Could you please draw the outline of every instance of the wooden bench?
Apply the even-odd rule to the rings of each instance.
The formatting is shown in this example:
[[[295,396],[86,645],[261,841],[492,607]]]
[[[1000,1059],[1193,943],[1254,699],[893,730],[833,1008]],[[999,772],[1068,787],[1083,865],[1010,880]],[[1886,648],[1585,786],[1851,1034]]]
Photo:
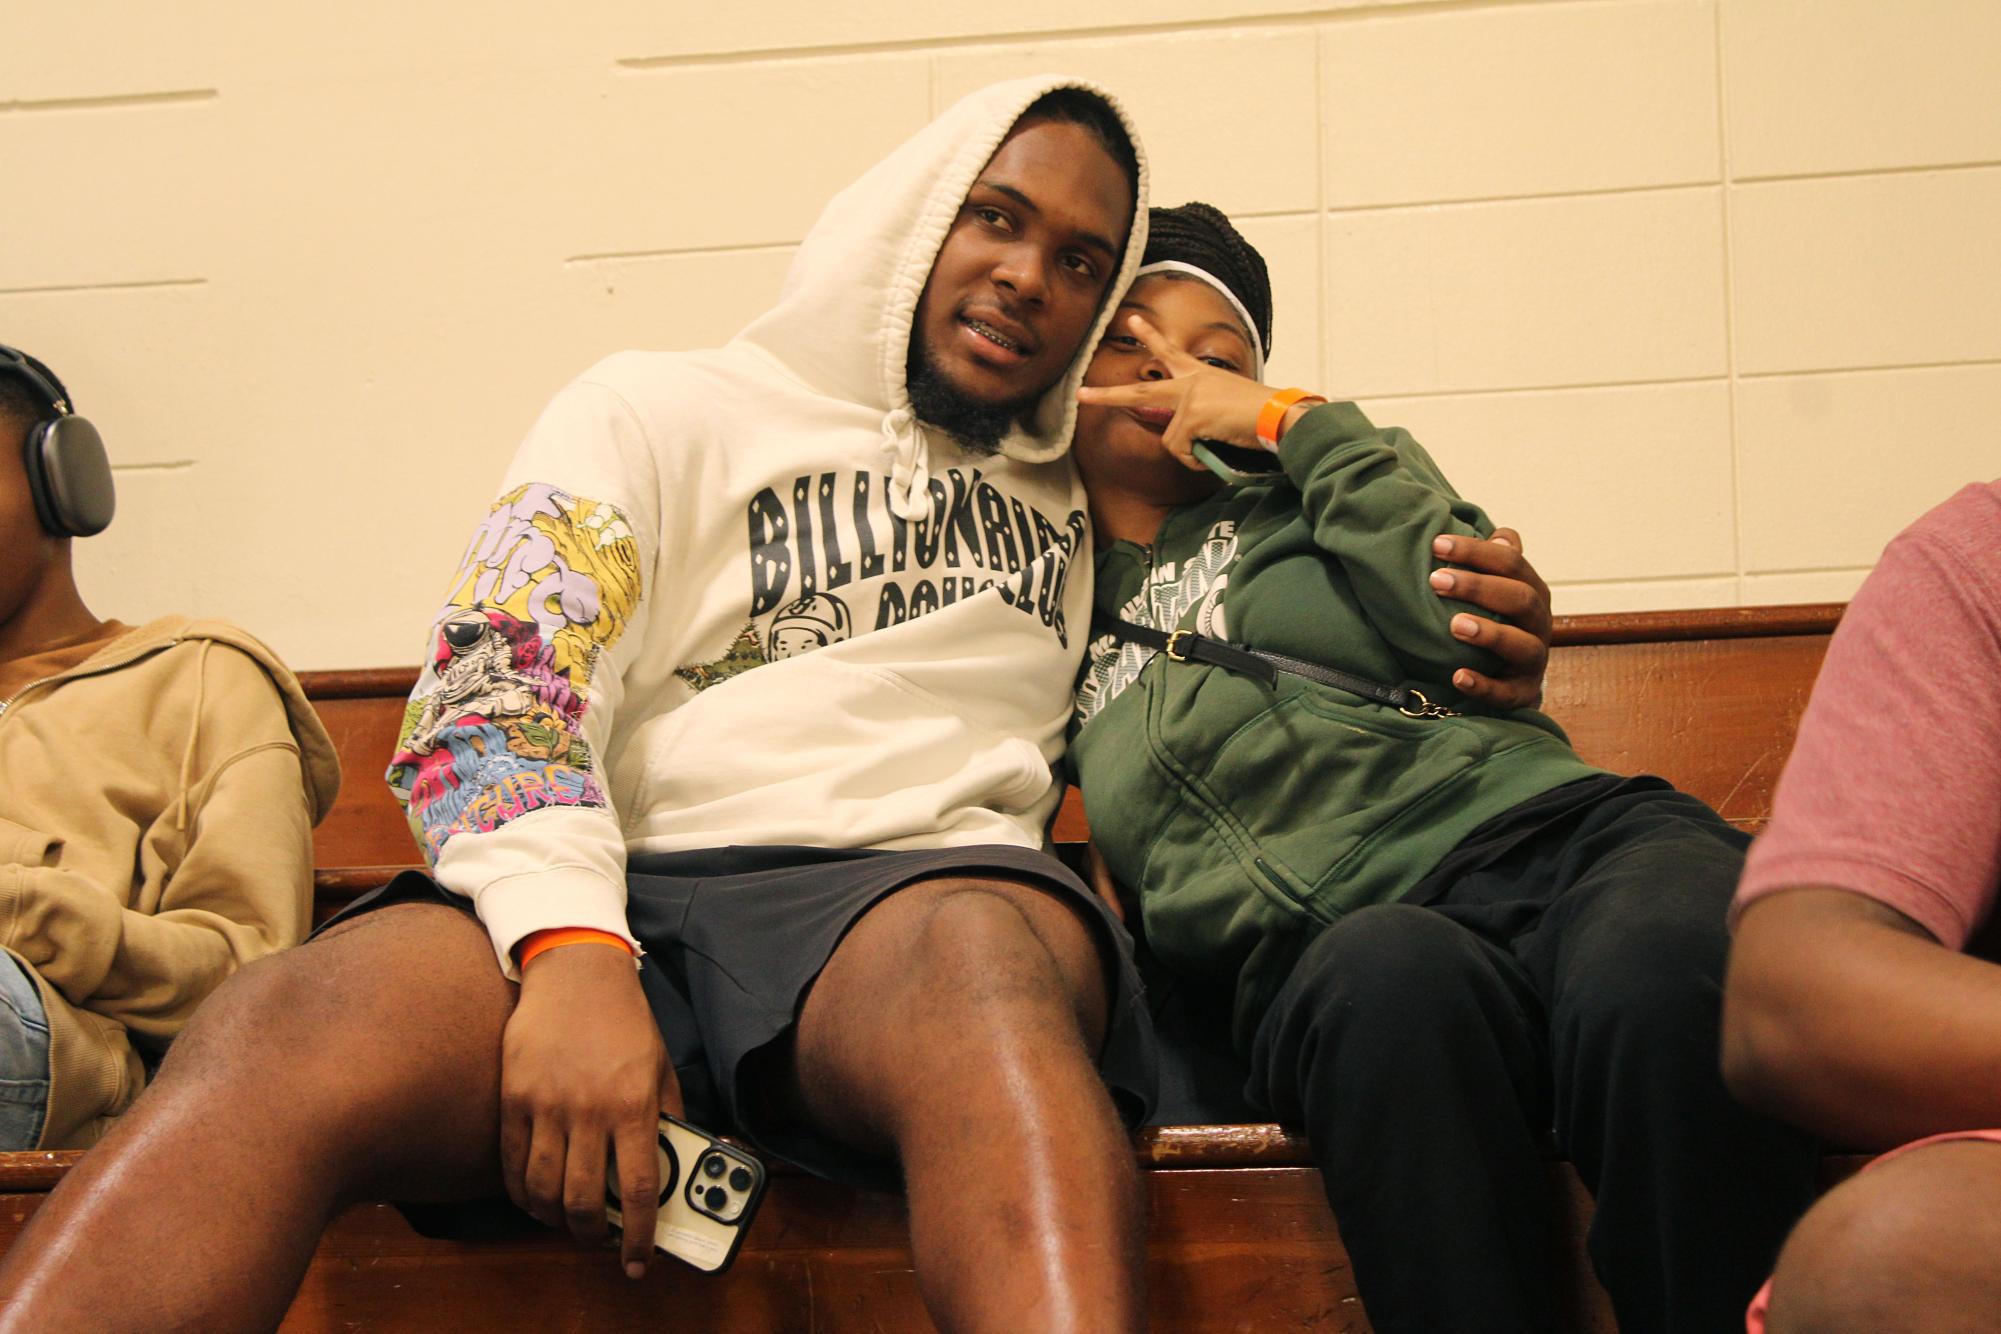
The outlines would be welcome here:
[[[677,1329],[929,1329],[916,1289],[901,1198],[837,1187],[778,1166],[761,1215],[732,1273],[717,1279],[664,1263],[637,1285],[622,1279],[609,1256],[577,1249],[555,1234],[478,1245],[421,1239],[387,1206],[357,1206],[328,1229],[286,1324],[287,1329],[476,1327],[491,1324],[612,1330],[652,1328],[669,1312]],[[1841,604],[1559,618],[1545,702],[1586,759],[1619,772],[1659,772],[1753,833],[1769,818],[1771,795]],[[1155,1127],[1134,1137],[1149,1204],[1149,1289],[1155,1328],[1197,1331],[1280,1328],[1368,1331],[1338,1235],[1303,1141],[1272,1125]],[[341,751],[347,779],[338,804],[316,833],[317,916],[323,917],[417,858],[401,814],[381,781],[415,671],[391,670],[306,673],[302,679]],[[1557,1227],[1556,1276],[1566,1329],[1597,1334],[1616,1329],[1582,1248],[1591,1203],[1567,1163],[1550,1164]],[[76,1154],[0,1154],[0,1247],[6,1246]],[[1055,825],[1059,844],[1078,844],[1087,833],[1074,793]],[[1852,1160],[1830,1160],[1831,1176],[1852,1170]]]

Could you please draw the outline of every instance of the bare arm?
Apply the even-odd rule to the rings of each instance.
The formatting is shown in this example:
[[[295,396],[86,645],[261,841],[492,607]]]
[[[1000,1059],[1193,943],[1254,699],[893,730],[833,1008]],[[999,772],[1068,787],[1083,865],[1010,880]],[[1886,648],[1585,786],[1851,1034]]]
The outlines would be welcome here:
[[[1774,800],[1773,819],[1747,861],[1725,1003],[1725,1076],[1744,1100],[1856,1147],[1877,1147],[1952,1129],[2001,1127],[2001,968],[1961,952],[1993,920],[1995,888],[2001,877],[2001,711],[1990,688],[1997,625],[1992,569],[1977,531],[1968,541],[1935,524],[1895,539],[1852,602],[1829,648]]]
[[[1945,948],[1908,917],[1872,899],[1839,888],[1805,887],[1772,894],[1747,906],[1737,926],[1725,996],[1723,1072],[1732,1091],[1749,1105],[1803,1126],[1846,1147],[1874,1149],[1953,1129],[2001,1126],[2001,967]]]

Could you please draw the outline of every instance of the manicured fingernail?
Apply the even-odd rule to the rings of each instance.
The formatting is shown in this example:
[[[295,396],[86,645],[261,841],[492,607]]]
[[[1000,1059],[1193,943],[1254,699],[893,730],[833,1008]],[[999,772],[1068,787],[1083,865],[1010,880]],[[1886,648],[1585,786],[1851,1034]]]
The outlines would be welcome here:
[[[1471,689],[1473,682],[1473,677],[1471,671],[1461,670],[1454,674],[1453,681],[1454,686],[1462,691]]]
[[[629,1279],[636,1280],[643,1278],[645,1271],[645,1265],[638,1261],[630,1261],[625,1266],[625,1274]]]
[[[1453,549],[1453,540],[1448,536],[1442,535],[1434,539],[1432,550],[1437,556],[1451,556]]]
[[[1474,637],[1476,630],[1476,619],[1469,615],[1462,614],[1454,617],[1450,624],[1452,632],[1456,637],[1469,640]]]
[[[1429,577],[1429,583],[1435,589],[1441,591],[1450,591],[1456,586],[1456,576],[1449,570],[1440,569],[1432,572]]]

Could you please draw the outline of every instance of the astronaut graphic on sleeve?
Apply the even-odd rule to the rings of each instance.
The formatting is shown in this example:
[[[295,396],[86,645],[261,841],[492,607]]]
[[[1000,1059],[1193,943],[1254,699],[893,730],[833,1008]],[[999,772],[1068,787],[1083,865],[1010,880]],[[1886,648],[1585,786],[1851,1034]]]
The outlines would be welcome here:
[[[515,719],[529,716],[538,710],[534,679],[512,667],[520,623],[504,615],[475,607],[453,613],[439,628],[438,689],[424,700],[419,717],[405,743],[405,749],[417,756],[432,754],[447,731],[466,718]]]
[[[505,496],[475,536],[435,630],[432,652],[406,712],[401,741],[388,773],[392,788],[405,803],[413,830],[433,859],[454,834],[488,830],[543,807],[607,805],[582,728],[592,671],[638,602],[637,553],[629,527],[616,510],[545,485],[530,485]]]

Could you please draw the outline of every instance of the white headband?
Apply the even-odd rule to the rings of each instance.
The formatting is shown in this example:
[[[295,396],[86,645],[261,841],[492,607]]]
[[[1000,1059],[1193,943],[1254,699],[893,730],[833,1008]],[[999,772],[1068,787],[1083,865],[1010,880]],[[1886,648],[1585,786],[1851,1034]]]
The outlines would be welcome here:
[[[1164,260],[1145,264],[1134,275],[1134,284],[1144,277],[1163,272],[1178,272],[1200,279],[1210,286],[1224,298],[1240,318],[1245,332],[1249,335],[1253,363],[1249,372],[1251,379],[1262,380],[1265,354],[1257,323],[1240,300],[1225,283],[1211,273],[1195,265],[1176,260]]]

